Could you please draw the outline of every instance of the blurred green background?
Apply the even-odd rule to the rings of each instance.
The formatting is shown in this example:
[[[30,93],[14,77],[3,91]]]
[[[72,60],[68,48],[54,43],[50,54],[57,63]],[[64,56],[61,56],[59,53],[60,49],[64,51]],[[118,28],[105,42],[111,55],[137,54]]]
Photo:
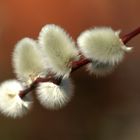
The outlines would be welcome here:
[[[134,47],[133,53],[127,55],[124,60],[115,71],[114,73],[104,78],[97,78],[94,76],[90,76],[82,69],[74,73],[72,76],[75,86],[75,95],[71,102],[63,109],[59,111],[51,111],[44,109],[36,100],[32,111],[27,116],[20,119],[15,120],[7,118],[1,115],[0,118],[0,140],[32,140],[36,139],[43,140],[140,140],[140,71],[140,35],[127,44]],[[0,0],[0,77],[0,82],[15,77],[12,71],[11,58],[13,48],[17,41],[24,37],[31,37],[36,39],[41,28],[44,24],[52,23],[60,25],[66,29],[72,36],[75,40],[82,30],[96,26],[110,26],[115,29],[122,29],[122,34],[125,34],[131,31],[140,25],[140,0]]]

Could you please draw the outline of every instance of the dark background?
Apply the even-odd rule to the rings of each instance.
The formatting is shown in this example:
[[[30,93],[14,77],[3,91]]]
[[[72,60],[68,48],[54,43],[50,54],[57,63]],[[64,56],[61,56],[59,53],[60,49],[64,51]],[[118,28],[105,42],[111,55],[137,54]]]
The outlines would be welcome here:
[[[36,139],[43,140],[140,140],[140,69],[140,36],[138,36],[127,44],[134,47],[133,53],[128,54],[116,70],[111,75],[104,78],[97,78],[94,76],[90,76],[82,69],[74,73],[72,77],[75,84],[75,95],[72,101],[63,109],[59,111],[51,111],[44,109],[36,100],[32,111],[25,117],[18,120],[13,120],[0,115],[0,140],[32,140]],[[14,75],[12,71],[11,58],[13,48],[17,41],[22,38],[28,36],[36,39],[41,28],[44,24],[52,23],[60,25],[66,29],[72,36],[75,40],[80,33],[82,31],[88,28],[96,26],[110,26],[114,29],[122,29],[122,34],[125,34],[131,31],[140,25],[140,0],[0,0],[0,77],[0,82],[5,81],[3,80],[14,78]]]

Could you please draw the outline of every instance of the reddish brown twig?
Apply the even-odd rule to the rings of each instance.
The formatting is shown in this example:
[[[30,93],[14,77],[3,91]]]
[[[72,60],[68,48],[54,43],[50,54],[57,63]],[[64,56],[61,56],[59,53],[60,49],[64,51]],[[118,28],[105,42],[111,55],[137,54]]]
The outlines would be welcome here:
[[[20,92],[19,96],[22,98],[24,98],[24,96],[35,89],[36,89],[37,85],[42,82],[52,82],[58,85],[60,84],[62,78],[60,77],[61,78],[56,78],[49,76],[50,77],[42,78],[40,77],[35,80],[29,87],[21,91]]]
[[[72,64],[72,69],[71,73],[77,70],[83,66],[91,62],[90,60],[83,57],[78,61],[74,61]]]
[[[52,76],[49,76],[45,78],[38,78],[29,86],[31,87],[29,87],[24,90],[20,92],[19,96],[22,98],[27,94],[32,91],[36,89],[37,85],[41,82],[52,82],[59,85],[62,79],[62,77],[58,78],[56,78]],[[91,62],[90,60],[83,57],[80,57],[82,58],[78,61],[73,62],[72,65],[72,69],[71,73],[79,69],[83,66]],[[139,34],[140,34],[140,27],[137,28],[131,32],[125,35],[121,38],[124,44],[125,44],[131,40],[133,38]]]
[[[131,32],[123,36],[122,39],[123,43],[125,44],[133,38],[139,34],[140,34],[140,27],[137,28]]]

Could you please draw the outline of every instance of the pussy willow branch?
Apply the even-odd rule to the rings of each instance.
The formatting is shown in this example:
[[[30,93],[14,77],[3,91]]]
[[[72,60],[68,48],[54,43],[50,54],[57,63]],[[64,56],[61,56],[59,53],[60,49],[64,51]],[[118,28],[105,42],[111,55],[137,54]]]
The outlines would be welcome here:
[[[62,77],[58,78],[56,78],[52,76],[48,76],[44,78],[40,78],[40,77],[35,80],[30,86],[22,91],[20,91],[19,96],[22,98],[24,98],[25,95],[32,91],[36,89],[38,84],[41,82],[53,82],[55,84],[59,85],[62,79]],[[80,57],[82,58],[78,61],[72,62],[72,68],[71,73],[72,73],[77,70],[81,68],[83,66],[91,62],[89,59],[87,59],[82,56]],[[140,34],[140,27],[137,28],[131,32],[121,37],[122,40],[125,45],[127,42],[128,42],[133,38],[139,34]]]

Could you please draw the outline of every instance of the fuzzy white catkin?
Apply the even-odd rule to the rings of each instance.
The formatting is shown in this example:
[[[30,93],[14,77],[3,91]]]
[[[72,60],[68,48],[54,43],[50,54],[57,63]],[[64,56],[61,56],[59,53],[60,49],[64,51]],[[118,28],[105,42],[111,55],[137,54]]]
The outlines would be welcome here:
[[[61,108],[67,104],[69,102],[73,95],[73,86],[70,79],[64,79],[62,80],[60,85],[55,85],[55,84],[50,82],[40,83],[37,89],[37,97],[41,104],[46,108],[55,110]]]
[[[78,52],[75,46],[75,44],[71,37],[60,27],[56,25],[52,24],[51,24],[43,27],[39,35],[39,43],[46,58],[47,65],[49,64],[50,69],[58,76],[60,76],[62,75],[67,77],[69,74],[71,70],[71,62],[78,59]]]
[[[26,84],[27,85],[31,84],[37,77],[41,75],[45,75],[47,74],[46,65],[44,63],[44,59],[42,54],[41,53],[40,49],[37,44],[33,39],[28,38],[24,38],[17,43],[13,52],[13,64],[14,70],[19,80],[20,80]]]
[[[93,74],[97,76],[97,77],[109,75],[112,71],[113,73],[114,68],[115,70],[116,65],[112,65],[108,63],[103,63],[96,61],[92,61],[91,63],[87,65],[87,70],[91,73],[89,74]]]
[[[23,88],[21,84],[16,80],[8,80],[4,82],[0,85],[0,112],[5,115],[9,117],[16,118],[22,117],[22,116],[26,114],[31,107],[32,102],[30,98],[22,99],[19,97],[19,92],[24,89]]]
[[[108,63],[112,65],[117,64],[122,61],[122,60],[124,56],[125,52],[129,52],[132,48],[128,47],[127,48],[120,38],[119,35],[120,32],[119,31],[115,31],[110,28],[104,27],[99,27],[101,28],[96,28],[89,30],[84,31],[80,36],[79,36],[77,41],[81,51],[86,57],[94,61],[98,61],[102,63]]]

